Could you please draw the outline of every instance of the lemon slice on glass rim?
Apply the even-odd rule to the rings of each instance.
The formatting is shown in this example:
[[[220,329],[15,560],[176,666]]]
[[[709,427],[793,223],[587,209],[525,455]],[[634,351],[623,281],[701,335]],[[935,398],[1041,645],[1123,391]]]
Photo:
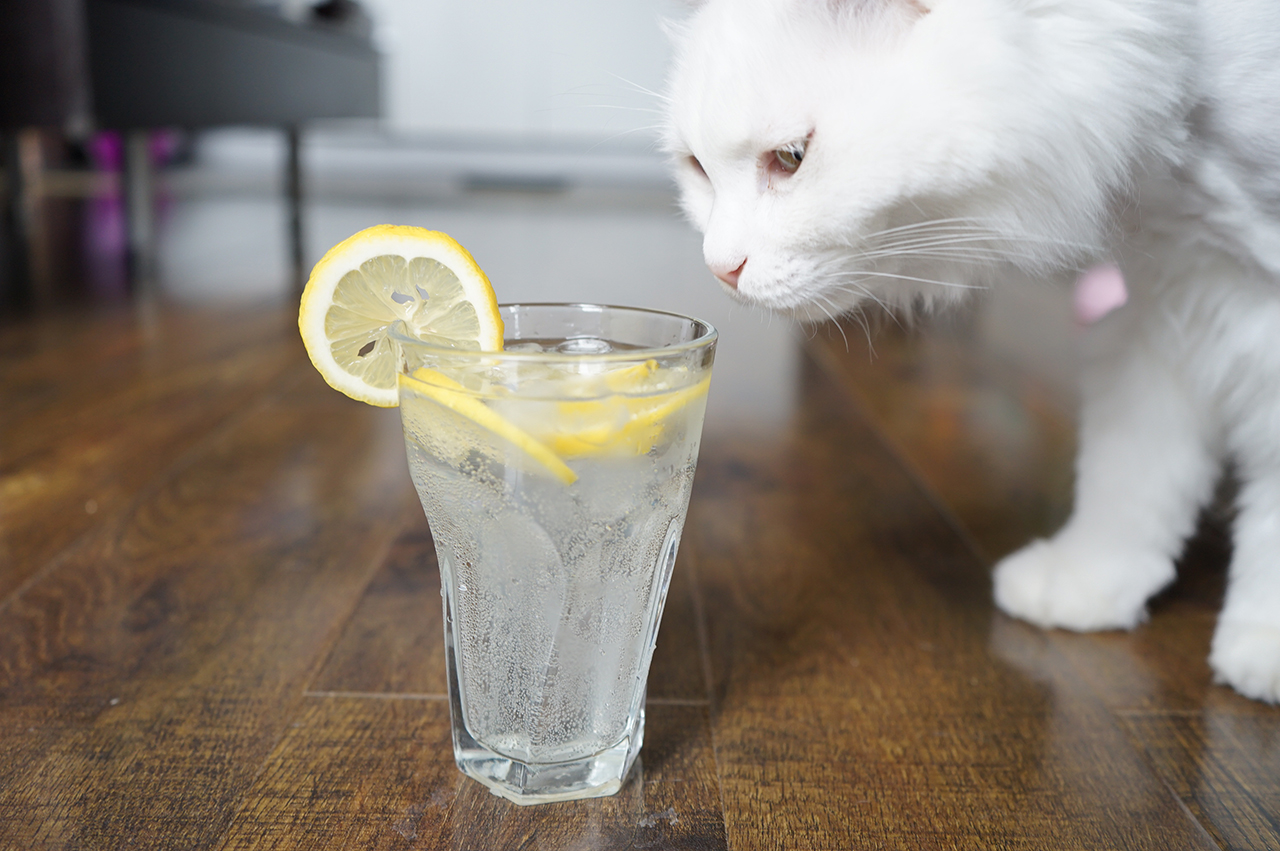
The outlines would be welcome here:
[[[359,232],[331,248],[314,267],[301,299],[298,323],[311,362],[330,385],[351,398],[382,407],[397,407],[397,354],[387,331],[396,320],[403,321],[409,334],[435,346],[480,351],[502,351],[503,325],[490,281],[466,249],[446,234],[414,226],[378,225]]]
[[[421,368],[400,376],[400,350],[392,338],[392,329],[439,348],[479,352],[502,352],[505,331],[494,291],[486,275],[463,247],[446,234],[413,226],[379,225],[361,231],[331,248],[315,266],[300,301],[299,329],[310,360],[329,385],[355,400],[382,407],[399,406],[398,382],[519,448],[567,486],[578,478],[565,459],[599,454],[638,455],[648,452],[662,434],[669,416],[706,393],[708,379],[683,387],[675,371],[661,371],[654,360],[623,366],[598,376],[582,376],[583,399],[559,401],[553,421],[535,435],[511,422],[485,403],[490,399],[435,370]]]

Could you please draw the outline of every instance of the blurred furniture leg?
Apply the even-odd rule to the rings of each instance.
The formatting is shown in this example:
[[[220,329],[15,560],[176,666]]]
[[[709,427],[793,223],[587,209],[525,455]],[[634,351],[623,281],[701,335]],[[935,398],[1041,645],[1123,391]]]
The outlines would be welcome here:
[[[287,252],[292,289],[300,288],[304,275],[301,151],[301,125],[324,119],[375,118],[379,113],[379,56],[368,38],[327,27],[298,24],[264,10],[267,5],[219,0],[79,0],[85,9],[88,78],[93,114],[98,127],[179,127],[191,130],[222,126],[253,126],[283,128],[287,141],[285,185]]]
[[[150,154],[149,131],[135,129],[125,133],[124,180],[124,194],[126,218],[128,262],[130,285],[135,295],[151,295],[155,287],[155,247],[154,190]]]
[[[4,276],[0,288],[0,306],[28,304],[31,299],[28,226],[17,132],[0,134],[0,156],[5,178],[2,216],[3,232],[0,236],[3,241],[0,251],[6,266],[0,273]]]
[[[302,211],[301,127],[296,124],[286,126],[287,154],[285,184],[292,281],[293,290],[296,295],[301,293],[306,281]]]
[[[80,129],[88,127],[88,87],[85,80],[83,17],[83,0],[4,0],[0,25],[0,124],[6,180],[3,211],[7,280],[0,294],[0,301],[13,306],[43,306],[53,301],[52,254],[43,195],[44,156],[42,131]]]
[[[7,302],[15,305],[45,307],[54,300],[49,251],[53,250],[49,244],[42,207],[42,178],[44,159],[42,135],[38,128],[25,128],[4,136],[4,154],[6,179],[5,202],[5,240],[9,257]]]
[[[295,289],[304,279],[300,125],[314,120],[378,117],[380,96],[379,56],[366,33],[292,22],[255,4],[214,0],[4,0],[0,37],[0,133],[17,133],[24,141],[29,128],[51,128],[83,138],[91,129],[198,128],[245,125],[286,128],[288,147],[286,182],[291,269]],[[0,290],[0,300],[13,301],[11,294],[41,304],[41,274],[50,271],[50,247],[40,243],[41,217],[32,218],[31,193],[39,193],[39,172],[33,185],[23,170],[28,146],[8,138],[3,151],[9,163],[3,227],[18,240],[4,250],[15,270]],[[147,133],[137,129],[127,135],[125,180],[130,276],[136,294],[156,289],[155,212]],[[39,131],[33,150],[39,163]]]

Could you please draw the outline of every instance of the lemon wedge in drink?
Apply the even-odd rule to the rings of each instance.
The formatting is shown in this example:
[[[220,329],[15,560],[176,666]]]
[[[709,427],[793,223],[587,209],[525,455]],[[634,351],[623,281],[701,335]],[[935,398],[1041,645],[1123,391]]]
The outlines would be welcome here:
[[[315,266],[301,298],[298,324],[304,344],[315,367],[331,386],[354,399],[383,407],[397,406],[397,355],[387,331],[396,320],[404,321],[410,334],[433,345],[479,351],[501,351],[503,344],[503,324],[492,285],[470,254],[447,234],[411,226],[379,225],[361,231],[331,248]]]
[[[562,458],[599,455],[635,456],[645,454],[659,441],[671,416],[695,400],[705,396],[709,387],[709,376],[689,385],[687,371],[679,368],[661,369],[653,359],[640,364],[616,369],[602,375],[603,383],[612,393],[591,399],[562,401],[557,404],[552,426],[538,437]]]
[[[686,368],[660,369],[655,361],[619,368],[598,376],[567,375],[557,382],[559,390],[576,397],[557,401],[522,396],[497,386],[480,393],[437,371],[424,366],[400,378],[403,386],[417,396],[426,398],[515,446],[566,485],[575,482],[579,475],[565,462],[577,458],[606,456],[625,458],[643,455],[659,444],[676,413],[707,394],[709,377],[691,383]],[[420,433],[430,427],[430,418],[416,411],[406,414]],[[478,440],[465,445],[457,444],[447,454],[456,456],[481,446]],[[597,395],[606,388],[617,392]],[[434,442],[447,439],[440,433]]]
[[[543,443],[499,414],[477,397],[468,392],[463,385],[437,371],[421,366],[410,375],[400,375],[400,381],[416,394],[423,396],[451,410],[514,445],[567,485],[577,480],[577,474],[558,456]]]

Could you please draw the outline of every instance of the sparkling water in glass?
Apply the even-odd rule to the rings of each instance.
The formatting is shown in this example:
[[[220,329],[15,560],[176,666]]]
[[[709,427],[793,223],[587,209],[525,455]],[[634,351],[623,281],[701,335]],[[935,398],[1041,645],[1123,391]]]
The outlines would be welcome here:
[[[400,404],[412,477],[431,527],[440,564],[454,749],[459,768],[501,796],[522,804],[606,795],[618,791],[642,745],[646,681],[693,480],[716,338],[716,330],[702,321],[663,312],[591,305],[515,305],[502,307],[507,340],[501,354],[436,348],[392,331],[401,353]]]

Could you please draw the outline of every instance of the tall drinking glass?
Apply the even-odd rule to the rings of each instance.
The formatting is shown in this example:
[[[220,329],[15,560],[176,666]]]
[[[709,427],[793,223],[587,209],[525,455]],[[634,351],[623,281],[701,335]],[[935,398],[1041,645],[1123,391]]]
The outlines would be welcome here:
[[[708,323],[669,313],[599,305],[536,304],[501,307],[506,333],[504,352],[490,353],[443,348],[392,331],[400,350],[399,396],[411,474],[432,530],[441,571],[446,655],[455,757],[460,770],[519,805],[606,795],[618,791],[641,747],[648,672],[693,480],[717,333]]]

